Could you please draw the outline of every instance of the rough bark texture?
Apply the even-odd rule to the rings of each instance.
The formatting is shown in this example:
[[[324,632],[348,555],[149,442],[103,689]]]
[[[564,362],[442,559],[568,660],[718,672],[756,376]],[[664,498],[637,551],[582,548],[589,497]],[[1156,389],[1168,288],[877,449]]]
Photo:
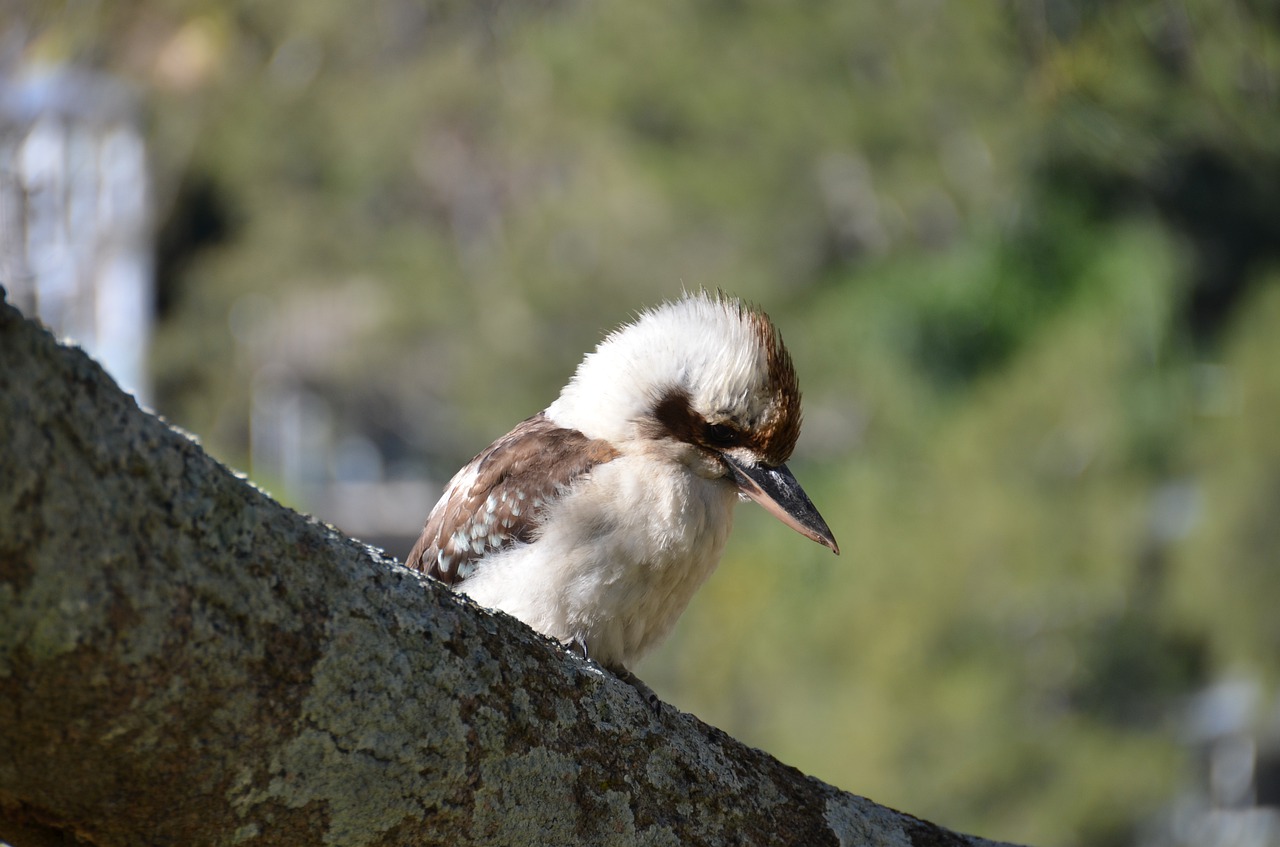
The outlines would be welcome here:
[[[205,454],[192,439],[141,410],[81,350],[64,346],[0,301],[0,838],[13,844],[352,845],[986,845],[830,787],[673,709],[654,719],[632,690],[505,616],[486,614],[442,587],[278,504]]]

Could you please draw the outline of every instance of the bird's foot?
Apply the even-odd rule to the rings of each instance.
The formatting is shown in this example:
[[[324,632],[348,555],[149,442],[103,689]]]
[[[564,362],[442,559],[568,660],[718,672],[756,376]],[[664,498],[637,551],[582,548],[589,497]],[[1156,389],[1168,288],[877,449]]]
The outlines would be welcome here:
[[[578,635],[563,643],[565,647],[572,652],[578,652],[584,660],[589,658],[587,646],[585,640]]]
[[[655,692],[646,684],[623,666],[605,667],[621,681],[632,687],[655,715],[659,716],[662,711],[662,702]],[[575,636],[569,640],[562,642],[567,650],[579,654],[585,660],[590,661],[588,650],[585,640],[579,636]]]
[[[663,703],[655,692],[646,684],[624,667],[608,668],[619,679],[633,688],[656,716],[660,716],[663,708]]]

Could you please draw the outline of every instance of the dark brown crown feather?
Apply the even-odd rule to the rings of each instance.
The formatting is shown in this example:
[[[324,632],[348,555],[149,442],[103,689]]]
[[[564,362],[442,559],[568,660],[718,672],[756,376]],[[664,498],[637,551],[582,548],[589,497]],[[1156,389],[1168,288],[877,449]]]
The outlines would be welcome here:
[[[779,331],[768,316],[759,308],[745,307],[747,318],[756,332],[766,356],[769,392],[774,402],[761,424],[753,435],[751,446],[768,466],[777,466],[785,463],[792,453],[798,440],[802,421],[800,392],[797,377],[792,360]]]

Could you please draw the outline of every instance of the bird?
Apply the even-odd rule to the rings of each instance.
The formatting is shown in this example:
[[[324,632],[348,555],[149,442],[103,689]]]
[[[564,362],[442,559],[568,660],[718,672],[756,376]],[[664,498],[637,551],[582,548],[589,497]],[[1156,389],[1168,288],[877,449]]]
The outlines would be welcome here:
[[[501,610],[593,660],[636,689],[656,712],[662,702],[629,668],[668,635],[696,592],[717,566],[730,532],[736,502],[751,500],[806,537],[839,553],[833,533],[787,465],[801,430],[801,399],[794,365],[777,327],[763,310],[723,293],[697,290],[651,308],[610,333],[583,360],[554,401],[484,449],[454,475],[427,518],[406,563],[490,608]]]

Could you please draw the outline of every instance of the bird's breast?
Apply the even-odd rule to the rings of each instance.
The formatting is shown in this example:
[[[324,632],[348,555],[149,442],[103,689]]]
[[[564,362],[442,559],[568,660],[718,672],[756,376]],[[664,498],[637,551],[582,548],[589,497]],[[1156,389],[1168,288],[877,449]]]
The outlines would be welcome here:
[[[503,609],[548,635],[564,640],[581,639],[592,657],[608,665],[628,665],[661,641],[670,631],[696,591],[717,565],[731,526],[735,491],[725,480],[700,478],[682,464],[644,455],[630,455],[598,466],[548,511],[537,538],[486,561],[460,588],[482,604]]]

